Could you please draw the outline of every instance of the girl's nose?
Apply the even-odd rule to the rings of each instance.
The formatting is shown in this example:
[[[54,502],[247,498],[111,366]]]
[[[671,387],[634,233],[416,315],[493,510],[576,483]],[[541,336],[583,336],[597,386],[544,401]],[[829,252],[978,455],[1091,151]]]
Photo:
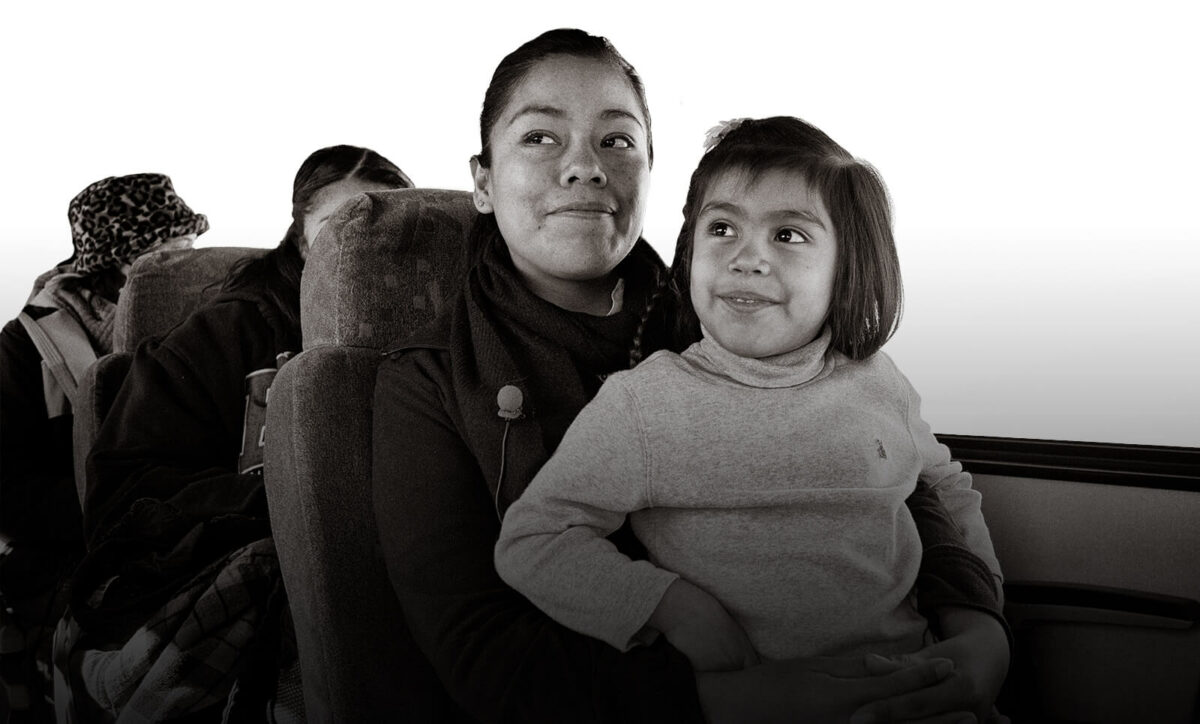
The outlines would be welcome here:
[[[604,187],[607,183],[607,177],[601,165],[595,150],[586,144],[576,144],[574,148],[569,151],[563,168],[560,181],[564,187],[579,183],[593,184],[599,187]]]
[[[748,274],[765,275],[770,273],[771,269],[765,245],[752,238],[748,238],[738,245],[729,263],[729,271],[739,274]]]

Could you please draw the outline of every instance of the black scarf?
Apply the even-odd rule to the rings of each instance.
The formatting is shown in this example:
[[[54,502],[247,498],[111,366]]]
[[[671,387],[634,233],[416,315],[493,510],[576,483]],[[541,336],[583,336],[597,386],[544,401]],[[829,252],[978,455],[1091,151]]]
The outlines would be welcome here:
[[[468,272],[464,289],[453,312],[450,340],[454,385],[462,412],[465,438],[487,480],[499,516],[519,496],[551,454],[580,410],[594,395],[607,374],[629,367],[629,351],[646,304],[665,268],[647,242],[640,240],[615,272],[625,283],[623,310],[605,318],[563,309],[533,294],[519,277],[503,240],[496,235],[486,241],[476,265]],[[500,416],[497,395],[506,384],[517,387],[522,394],[521,417],[508,422]]]

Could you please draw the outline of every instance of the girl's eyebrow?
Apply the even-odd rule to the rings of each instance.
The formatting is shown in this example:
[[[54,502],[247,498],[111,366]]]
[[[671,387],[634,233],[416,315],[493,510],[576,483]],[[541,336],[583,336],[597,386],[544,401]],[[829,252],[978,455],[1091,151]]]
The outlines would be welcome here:
[[[828,231],[826,226],[817,214],[808,210],[784,209],[768,213],[767,218],[776,223],[798,217],[803,219],[819,227],[823,230]],[[700,215],[711,212],[719,212],[734,215],[744,215],[744,210],[737,204],[727,201],[716,201],[705,204],[700,211]]]
[[[814,212],[807,210],[801,210],[787,209],[772,213],[770,217],[776,219],[783,219],[799,217],[827,231],[826,227],[822,220]]]

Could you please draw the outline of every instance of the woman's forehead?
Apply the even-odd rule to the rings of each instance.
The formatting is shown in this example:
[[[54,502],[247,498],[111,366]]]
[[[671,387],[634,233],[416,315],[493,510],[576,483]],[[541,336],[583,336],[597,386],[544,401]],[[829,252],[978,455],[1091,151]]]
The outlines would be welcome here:
[[[509,125],[522,116],[529,114],[539,114],[554,117],[596,116],[615,120],[626,118],[645,128],[645,122],[638,97],[631,82],[621,68],[603,60],[555,54],[536,63],[514,89],[500,118],[500,127]]]

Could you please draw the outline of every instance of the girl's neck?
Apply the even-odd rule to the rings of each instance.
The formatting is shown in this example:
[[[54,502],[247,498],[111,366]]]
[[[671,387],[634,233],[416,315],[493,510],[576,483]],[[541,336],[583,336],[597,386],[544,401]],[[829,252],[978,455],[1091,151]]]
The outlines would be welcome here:
[[[766,358],[743,357],[724,348],[710,335],[705,333],[698,347],[699,353],[707,359],[713,370],[725,376],[750,386],[764,388],[791,387],[803,384],[822,377],[831,370],[829,350],[831,335],[826,326],[817,337],[799,348]]]

